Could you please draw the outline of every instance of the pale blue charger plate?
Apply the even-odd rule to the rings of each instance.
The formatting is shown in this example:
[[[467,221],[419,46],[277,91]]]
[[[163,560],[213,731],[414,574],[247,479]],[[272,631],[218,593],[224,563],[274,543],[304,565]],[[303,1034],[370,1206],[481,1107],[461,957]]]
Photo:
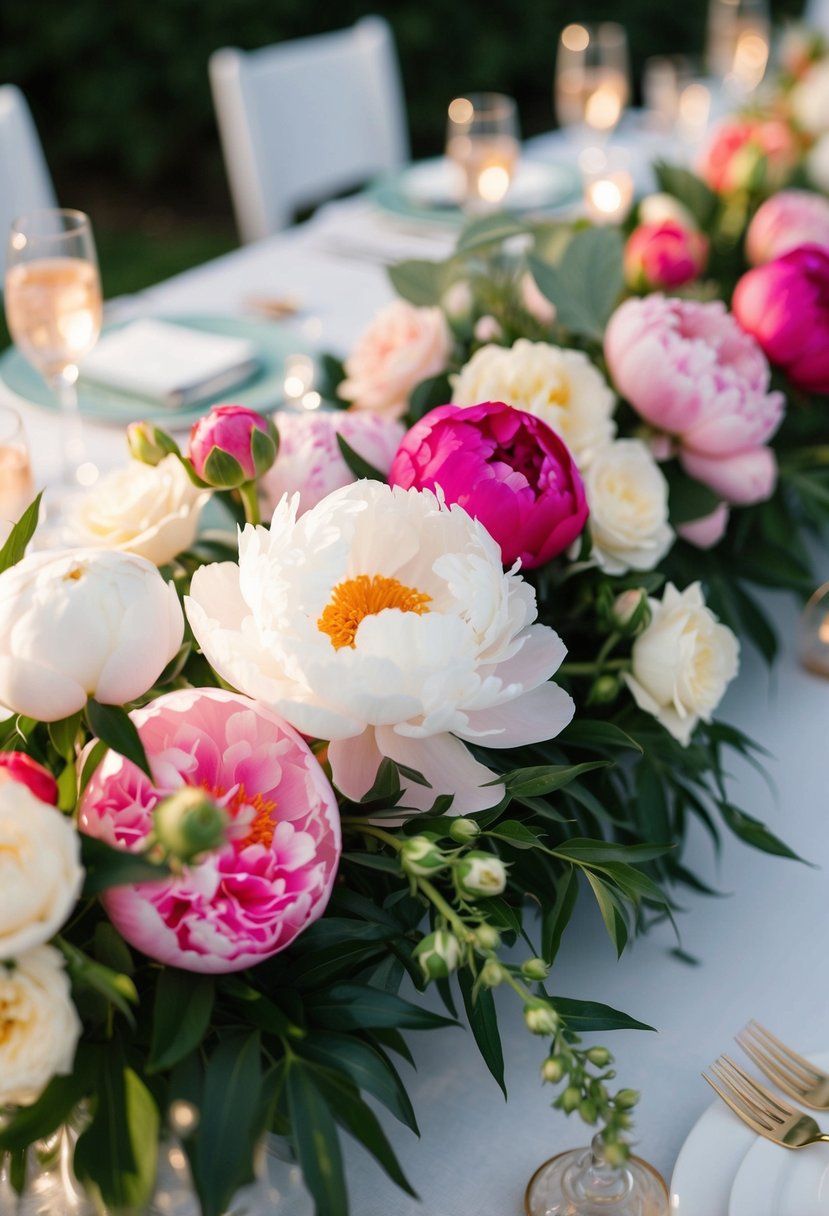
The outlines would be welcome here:
[[[82,373],[78,383],[79,408],[82,415],[93,421],[124,426],[135,419],[166,421],[174,428],[190,425],[221,400],[241,404],[267,414],[284,402],[284,371],[286,356],[308,352],[296,334],[273,323],[238,317],[188,314],[162,317],[165,321],[205,332],[249,339],[255,345],[260,364],[259,370],[240,386],[181,409],[172,409],[151,398],[123,393],[84,381]],[[57,411],[57,401],[41,376],[14,347],[0,357],[0,376],[10,390],[30,402]],[[104,326],[104,332],[120,329],[127,321]]]

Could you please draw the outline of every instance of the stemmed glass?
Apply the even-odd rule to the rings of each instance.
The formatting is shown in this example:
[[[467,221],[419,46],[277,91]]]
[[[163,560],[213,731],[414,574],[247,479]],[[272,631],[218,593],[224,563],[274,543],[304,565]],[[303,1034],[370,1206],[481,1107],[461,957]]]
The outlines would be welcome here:
[[[630,96],[630,72],[627,39],[624,28],[616,22],[603,22],[597,25],[571,23],[562,31],[559,40],[555,71],[554,97],[557,120],[561,127],[573,129],[583,143],[592,138],[609,136],[619,123]]]
[[[727,92],[738,100],[745,101],[763,81],[769,55],[771,24],[768,0],[709,0],[707,39],[707,58],[710,71],[722,80]]]
[[[525,1196],[525,1216],[595,1216],[598,1212],[608,1216],[669,1216],[669,1195],[663,1179],[649,1164],[634,1155],[622,1166],[611,1165],[607,1159],[601,1136],[597,1134],[589,1148],[569,1150],[553,1158],[538,1169],[528,1184]]]
[[[84,452],[76,386],[79,361],[93,348],[100,334],[102,315],[101,285],[90,217],[77,210],[47,209],[20,216],[12,222],[8,245],[5,284],[5,306],[9,332],[22,354],[42,375],[58,400],[62,422],[63,483],[72,484]]]
[[[472,213],[486,211],[497,207],[505,199],[519,156],[519,131],[516,104],[513,98],[500,93],[484,93],[455,98],[448,107],[446,156],[462,170],[464,209]]]
[[[9,406],[0,406],[0,544],[5,540],[11,527],[34,497],[34,484],[27,442],[21,419],[16,410]]]

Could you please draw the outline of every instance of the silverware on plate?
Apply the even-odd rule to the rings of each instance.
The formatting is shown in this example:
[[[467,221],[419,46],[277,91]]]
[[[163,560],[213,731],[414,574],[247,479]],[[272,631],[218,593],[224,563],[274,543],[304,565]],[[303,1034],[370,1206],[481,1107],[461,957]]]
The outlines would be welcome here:
[[[784,1147],[795,1149],[819,1143],[829,1143],[829,1134],[823,1133],[814,1119],[788,1104],[784,1099],[773,1093],[740,1068],[728,1056],[722,1055],[710,1066],[717,1082],[703,1072],[703,1077],[739,1118],[758,1134]]]
[[[829,1075],[794,1051],[753,1019],[735,1038],[746,1054],[776,1087],[803,1104],[817,1110],[829,1110]]]

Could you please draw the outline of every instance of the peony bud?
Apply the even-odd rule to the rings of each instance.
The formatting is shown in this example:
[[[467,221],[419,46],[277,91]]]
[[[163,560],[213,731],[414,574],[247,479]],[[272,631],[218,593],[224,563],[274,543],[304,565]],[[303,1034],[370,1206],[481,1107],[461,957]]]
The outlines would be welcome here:
[[[461,946],[456,936],[446,930],[439,930],[424,937],[415,949],[414,956],[418,959],[426,980],[444,979],[457,969],[461,955]]]
[[[500,859],[486,852],[469,852],[457,865],[456,870],[459,885],[463,893],[468,896],[492,896],[501,894],[506,887],[506,867]]]
[[[238,405],[221,405],[215,407],[193,425],[189,438],[188,457],[195,473],[203,482],[220,489],[232,489],[255,480],[268,470],[277,458],[278,435],[273,422],[252,409]]]
[[[612,622],[617,629],[629,636],[639,632],[647,623],[649,618],[648,596],[646,590],[642,588],[636,588],[622,592],[614,602],[612,612]]]
[[[51,773],[43,766],[22,751],[0,752],[0,782],[15,781],[26,786],[34,796],[43,802],[57,806],[59,796],[57,782]]]
[[[590,1048],[585,1054],[590,1063],[598,1067],[604,1067],[611,1061],[611,1055],[607,1048],[600,1046]]]
[[[147,465],[156,466],[169,454],[180,455],[179,447],[173,438],[162,429],[147,421],[134,421],[127,426],[127,442],[131,457]]]
[[[560,1020],[558,1015],[551,1005],[544,1001],[539,1000],[527,1002],[524,1007],[524,1015],[526,1024],[531,1033],[541,1035],[551,1035],[556,1033],[559,1028]]]
[[[625,246],[624,267],[626,281],[635,291],[672,290],[699,277],[706,267],[708,255],[708,240],[699,232],[672,221],[665,220],[655,224],[640,224],[631,234]]]
[[[615,1096],[615,1104],[617,1108],[624,1110],[630,1109],[638,1103],[640,1096],[639,1092],[630,1088],[620,1090]]]
[[[435,838],[425,835],[419,835],[406,840],[402,845],[399,856],[402,868],[409,875],[413,877],[429,877],[435,874],[446,866],[447,862],[444,855],[434,842]]]
[[[475,324],[474,329],[474,336],[477,341],[481,343],[497,342],[503,335],[503,331],[502,327],[495,317],[487,314],[479,318]]]
[[[541,1076],[544,1081],[555,1084],[559,1082],[564,1075],[564,1067],[562,1061],[557,1057],[549,1057],[543,1064],[541,1068]]]
[[[521,966],[521,971],[524,977],[532,981],[542,981],[547,978],[550,969],[547,963],[541,958],[536,957],[526,960]]]
[[[500,933],[492,925],[482,924],[475,930],[474,937],[474,944],[477,949],[484,951],[494,951],[498,949],[501,943]]]
[[[225,843],[230,820],[226,811],[201,790],[194,787],[185,786],[157,804],[153,812],[153,816],[156,838],[174,858],[185,864],[192,862],[201,854],[217,849]]]
[[[595,1103],[588,1099],[582,1099],[578,1108],[580,1116],[584,1122],[591,1125],[596,1122],[597,1114],[597,1109]]]
[[[617,1142],[610,1142],[605,1139],[603,1150],[605,1159],[610,1166],[618,1168],[624,1165],[628,1158],[628,1152],[624,1145]]]
[[[507,973],[504,967],[494,959],[489,958],[485,963],[480,973],[480,981],[483,986],[490,989],[498,986],[505,981],[507,977]]]
[[[579,1088],[575,1086],[569,1086],[563,1093],[559,1100],[561,1106],[568,1114],[578,1107],[581,1100],[581,1092]]]
[[[470,843],[477,838],[480,833],[480,829],[474,820],[462,817],[454,819],[449,831],[450,836],[456,843],[466,844]]]

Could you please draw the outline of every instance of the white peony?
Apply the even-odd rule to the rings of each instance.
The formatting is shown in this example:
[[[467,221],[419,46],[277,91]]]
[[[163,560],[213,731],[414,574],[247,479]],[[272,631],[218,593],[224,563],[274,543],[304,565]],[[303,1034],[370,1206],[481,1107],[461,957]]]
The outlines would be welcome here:
[[[612,418],[616,398],[600,372],[583,352],[561,348],[545,343],[518,339],[511,348],[492,345],[481,347],[454,378],[452,400],[456,406],[469,406],[488,401],[501,401],[539,417],[563,438],[581,469],[586,467],[595,451],[615,437],[615,425]]]
[[[733,632],[719,621],[706,606],[699,583],[692,584],[680,593],[670,582],[665,588],[661,602],[650,598],[651,622],[634,643],[632,654],[632,673],[624,677],[638,706],[655,717],[682,745],[687,745],[699,720],[708,721],[721,700],[728,684],[738,672],[739,644]]]
[[[829,131],[829,56],[813,64],[791,91],[790,100],[793,115],[797,123],[809,134],[816,136]]]
[[[81,548],[32,553],[0,575],[0,704],[13,711],[46,721],[56,721],[82,709],[90,696],[104,703],[121,705],[136,699],[149,689],[182,644],[184,619],[175,588],[165,582],[152,562],[136,555],[105,549]]]
[[[25,785],[16,781],[8,781],[0,785],[0,959],[9,959],[45,942],[62,927],[74,906],[83,881],[79,836],[71,821],[55,808],[35,797]]]
[[[0,1036],[0,1105],[25,1105],[34,1102],[54,1075],[68,1075],[71,1071],[81,1025],[70,995],[70,987],[61,954],[52,946],[40,946],[16,958],[14,964],[0,963],[0,1016],[3,1032]]]
[[[817,140],[806,156],[806,171],[813,184],[825,193],[829,193],[829,132]]]
[[[592,543],[591,559],[605,572],[616,575],[632,570],[652,570],[673,544],[674,533],[668,522],[668,484],[646,444],[636,439],[621,439],[599,449],[583,476],[589,511],[589,526]]]
[[[197,534],[201,512],[211,493],[194,486],[177,456],[167,455],[156,467],[132,459],[126,466],[112,471],[72,503],[60,539],[75,545],[104,547],[137,554],[159,566],[168,562],[192,544]]]
[[[454,793],[453,811],[460,815],[496,804],[504,793],[491,771],[473,759],[463,741],[506,748],[555,736],[573,716],[571,697],[549,680],[564,658],[565,647],[554,630],[536,623],[535,591],[516,573],[503,573],[499,548],[487,531],[458,506],[447,506],[432,493],[362,481],[335,492],[297,519],[297,497],[278,504],[270,529],[248,527],[241,533],[239,562],[204,566],[194,576],[186,610],[198,642],[217,672],[239,690],[271,706],[302,733],[331,741],[328,753],[335,784],[350,798],[359,799],[371,787],[383,756],[422,772],[433,788],[410,784],[403,803],[419,808],[429,807],[438,793]]]

